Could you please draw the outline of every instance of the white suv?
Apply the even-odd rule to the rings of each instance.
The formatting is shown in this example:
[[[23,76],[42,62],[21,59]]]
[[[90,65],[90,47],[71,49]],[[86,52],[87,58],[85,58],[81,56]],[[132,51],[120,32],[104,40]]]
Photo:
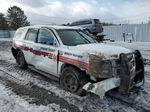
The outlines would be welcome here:
[[[101,88],[97,85],[103,85],[103,89],[107,89],[104,87],[108,86],[107,91],[113,88],[119,87],[119,93],[128,93],[132,87],[138,83],[143,81],[144,75],[144,67],[142,57],[138,50],[134,51],[134,52],[128,49],[121,47],[114,46],[102,43],[98,43],[89,35],[79,28],[75,27],[58,26],[40,25],[38,26],[31,26],[19,28],[16,32],[14,38],[13,37],[12,53],[15,58],[17,63],[19,67],[25,69],[28,67],[48,77],[53,78],[60,81],[60,85],[65,89],[73,93],[82,94],[83,90],[90,91],[92,92],[94,88]],[[103,83],[105,80],[109,80],[107,84]],[[114,85],[112,88],[112,84]]]

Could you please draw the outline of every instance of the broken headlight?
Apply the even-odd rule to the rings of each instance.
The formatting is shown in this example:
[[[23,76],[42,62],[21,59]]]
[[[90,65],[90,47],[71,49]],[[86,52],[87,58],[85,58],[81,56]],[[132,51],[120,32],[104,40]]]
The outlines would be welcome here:
[[[99,75],[100,73],[100,77],[104,77],[102,78],[108,77],[112,77],[112,65],[110,61],[103,61],[103,65],[102,63],[101,67]]]
[[[89,72],[96,78],[107,78],[112,77],[112,66],[111,61],[107,60],[109,61],[105,60],[94,60],[90,63],[90,67]]]

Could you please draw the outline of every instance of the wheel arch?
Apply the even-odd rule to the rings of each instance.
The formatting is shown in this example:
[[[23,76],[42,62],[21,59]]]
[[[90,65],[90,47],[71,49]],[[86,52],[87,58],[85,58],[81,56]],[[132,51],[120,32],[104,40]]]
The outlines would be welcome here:
[[[70,66],[75,68],[85,73],[86,74],[85,70],[84,70],[81,68],[72,64],[68,63],[65,63],[61,66],[60,73],[62,73],[63,69]]]

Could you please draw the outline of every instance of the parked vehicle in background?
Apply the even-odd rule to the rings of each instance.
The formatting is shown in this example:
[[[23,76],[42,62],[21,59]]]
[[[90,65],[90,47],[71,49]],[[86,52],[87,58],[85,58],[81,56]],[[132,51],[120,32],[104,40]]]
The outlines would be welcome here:
[[[87,29],[89,32],[90,33],[94,35],[98,35],[96,34],[103,32],[103,28],[99,20],[100,19],[83,19],[85,20],[81,20],[73,22],[72,22],[70,26],[79,26]]]
[[[48,77],[52,78],[52,77],[60,81],[60,84],[64,89],[74,93],[81,94],[83,93],[83,89],[87,91],[90,91],[101,96],[106,92],[114,88],[119,87],[119,92],[124,94],[129,92],[131,88],[140,82],[142,82],[144,78],[144,67],[142,57],[138,50],[132,51],[129,49],[106,44],[104,43],[97,43],[93,38],[80,28],[76,27],[56,26],[52,26],[46,25],[44,26],[30,26],[21,28],[17,30],[15,35],[13,39],[12,49],[12,53],[15,58],[17,63],[20,68],[26,68],[28,67]]]

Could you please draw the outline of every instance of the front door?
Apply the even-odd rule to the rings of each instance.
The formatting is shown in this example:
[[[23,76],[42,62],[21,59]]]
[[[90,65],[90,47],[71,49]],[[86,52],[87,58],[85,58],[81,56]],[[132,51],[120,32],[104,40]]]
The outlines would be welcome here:
[[[34,62],[35,62],[34,64],[36,68],[40,70],[54,75],[57,76],[57,61],[58,49],[56,40],[53,34],[50,30],[42,28],[43,29],[39,29],[39,30],[35,46],[35,55]]]

